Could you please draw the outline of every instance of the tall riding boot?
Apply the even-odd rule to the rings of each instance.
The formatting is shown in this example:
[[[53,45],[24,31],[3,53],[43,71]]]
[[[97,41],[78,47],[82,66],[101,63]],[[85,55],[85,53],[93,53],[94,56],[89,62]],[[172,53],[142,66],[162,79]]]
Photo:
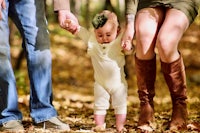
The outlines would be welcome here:
[[[155,95],[155,89],[154,85],[156,77],[156,55],[153,59],[147,60],[142,60],[138,59],[135,55],[135,66],[137,79],[138,91],[140,102],[140,112],[139,116],[138,127],[145,126],[149,126],[150,128],[150,124],[153,122],[154,118],[154,111],[153,98]]]
[[[187,127],[186,123],[187,119],[187,111],[186,98],[187,100],[186,91],[186,82],[185,69],[181,55],[180,55],[179,59],[171,63],[165,63],[161,61],[161,68],[164,75],[164,77],[169,88],[172,101],[172,105],[173,107],[171,121],[169,126],[170,130],[185,130]]]

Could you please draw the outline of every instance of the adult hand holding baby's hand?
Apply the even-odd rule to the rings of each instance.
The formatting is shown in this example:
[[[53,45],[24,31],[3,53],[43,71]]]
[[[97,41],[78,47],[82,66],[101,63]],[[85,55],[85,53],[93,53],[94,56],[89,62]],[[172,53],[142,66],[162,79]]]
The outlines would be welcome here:
[[[122,41],[122,47],[123,49],[128,51],[133,49],[131,48],[133,47],[130,40],[125,40],[127,41]]]
[[[72,33],[72,34],[76,34],[78,31],[80,26],[73,21],[74,20],[66,19],[65,22],[65,29]]]
[[[58,12],[58,18],[60,26],[64,29],[65,29],[73,34],[75,34],[77,32],[79,25],[77,18],[75,17],[73,13],[72,13],[68,10],[61,10],[59,11]]]
[[[133,46],[130,40],[128,40],[120,42],[123,43],[121,45],[123,49],[123,52],[127,55],[132,54],[135,49],[134,44]]]

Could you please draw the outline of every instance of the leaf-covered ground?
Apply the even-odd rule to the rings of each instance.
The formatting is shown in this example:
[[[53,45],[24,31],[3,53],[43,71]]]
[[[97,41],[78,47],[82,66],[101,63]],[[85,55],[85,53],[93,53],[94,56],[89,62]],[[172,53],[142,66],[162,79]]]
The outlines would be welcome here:
[[[54,94],[54,101],[53,103],[58,112],[60,119],[69,124],[72,130],[71,132],[91,132],[90,129],[94,126],[93,115],[93,69],[89,58],[86,53],[86,46],[82,41],[63,30],[54,24],[49,24],[52,45],[51,48],[52,53],[53,65],[52,77]],[[199,25],[192,25],[184,35],[180,43],[180,51],[182,52],[186,67],[188,91],[187,90],[188,98],[187,100],[188,104],[188,122],[190,127],[196,124],[198,127],[198,122],[200,122],[200,79],[200,29]],[[170,120],[171,112],[171,102],[170,95],[160,70],[159,56],[157,56],[157,67],[156,90],[156,95],[154,99],[155,103],[155,113],[156,131],[157,133],[166,132],[166,123]],[[127,121],[125,126],[129,132],[135,132],[138,118],[139,101],[137,93],[136,79],[135,75],[133,54],[132,56],[127,56],[127,64],[126,68],[127,74],[127,80],[129,85],[128,96],[128,108]],[[16,71],[16,76],[18,88],[20,108],[24,116],[23,123],[27,132],[58,132],[51,130],[45,130],[36,128],[32,125],[30,116],[29,115],[29,82],[26,71],[26,63],[24,59],[20,71]],[[115,133],[115,117],[112,108],[108,111],[106,119],[107,132]],[[15,45],[12,48],[12,52],[13,60],[19,53],[19,46]],[[194,129],[192,131],[188,129],[189,130],[186,132],[199,132]],[[17,37],[15,43],[19,43]]]

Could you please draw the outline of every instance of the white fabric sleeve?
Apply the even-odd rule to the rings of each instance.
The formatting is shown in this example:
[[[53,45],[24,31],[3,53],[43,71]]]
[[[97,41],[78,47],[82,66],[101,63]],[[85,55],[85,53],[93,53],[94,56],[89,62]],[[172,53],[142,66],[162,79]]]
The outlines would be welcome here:
[[[78,33],[76,35],[81,39],[87,44],[90,36],[90,32],[85,28],[84,27],[80,27],[80,29]]]

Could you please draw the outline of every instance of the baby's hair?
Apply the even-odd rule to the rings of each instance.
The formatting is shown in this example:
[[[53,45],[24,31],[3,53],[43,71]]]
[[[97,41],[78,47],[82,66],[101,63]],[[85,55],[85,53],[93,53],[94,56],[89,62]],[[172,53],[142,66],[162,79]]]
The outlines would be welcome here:
[[[117,18],[117,15],[115,13],[108,10],[103,10],[103,11],[95,15],[95,16],[92,21],[92,24],[95,29],[98,29],[99,27],[103,27],[106,22],[109,21],[113,22],[113,25],[114,23],[117,27],[119,26],[119,22]]]

